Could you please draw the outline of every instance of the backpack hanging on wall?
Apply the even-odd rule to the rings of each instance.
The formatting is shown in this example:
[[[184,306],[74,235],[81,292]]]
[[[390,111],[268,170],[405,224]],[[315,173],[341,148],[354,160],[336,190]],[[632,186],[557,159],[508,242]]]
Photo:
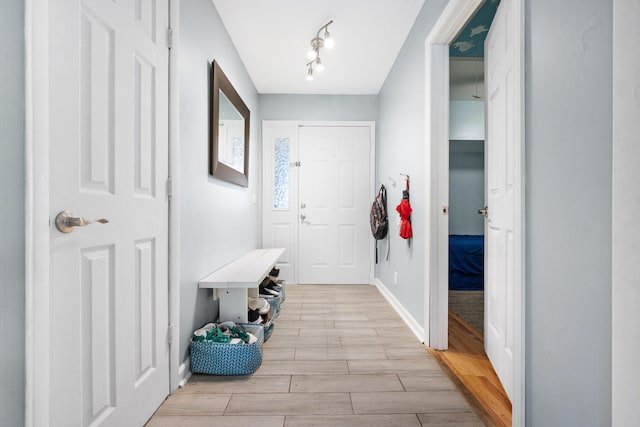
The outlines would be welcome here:
[[[382,184],[380,189],[373,202],[370,213],[370,221],[371,231],[375,241],[375,255],[376,263],[378,263],[378,258],[377,241],[385,238],[388,233],[389,225],[387,212],[386,193],[386,188]],[[389,247],[387,251],[387,261],[389,258],[390,241],[389,243]]]

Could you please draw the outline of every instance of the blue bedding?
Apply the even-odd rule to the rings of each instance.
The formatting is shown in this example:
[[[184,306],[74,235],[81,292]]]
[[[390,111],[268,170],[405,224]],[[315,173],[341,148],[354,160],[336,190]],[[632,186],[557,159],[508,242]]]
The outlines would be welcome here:
[[[449,290],[484,290],[484,236],[480,235],[449,235]]]

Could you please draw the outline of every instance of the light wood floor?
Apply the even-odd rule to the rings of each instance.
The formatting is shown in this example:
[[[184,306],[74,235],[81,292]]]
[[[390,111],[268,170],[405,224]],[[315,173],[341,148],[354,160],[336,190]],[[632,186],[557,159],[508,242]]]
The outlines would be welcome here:
[[[486,424],[492,426],[512,426],[512,406],[493,368],[484,351],[483,335],[463,319],[454,313],[449,311],[449,349],[445,351],[429,350],[446,367],[455,378],[459,386],[467,392],[479,414]]]
[[[297,286],[288,285],[286,298],[272,336],[265,346],[262,366],[251,376],[225,377],[194,375],[186,386],[168,398],[147,425],[154,427],[243,426],[309,426],[365,426],[369,427],[386,426],[481,426],[485,425],[465,397],[439,365],[410,331],[374,286],[301,285]]]

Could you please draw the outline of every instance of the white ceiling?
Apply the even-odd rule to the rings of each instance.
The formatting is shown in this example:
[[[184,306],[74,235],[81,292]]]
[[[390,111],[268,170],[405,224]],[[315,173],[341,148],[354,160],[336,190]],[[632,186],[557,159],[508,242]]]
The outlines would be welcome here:
[[[378,94],[425,0],[212,0],[256,88],[259,93],[298,94]],[[314,81],[306,81],[307,51],[311,49],[310,42],[320,27],[330,20],[335,22],[328,28],[335,41],[333,49],[323,48],[320,55],[326,69],[321,73],[316,73]]]

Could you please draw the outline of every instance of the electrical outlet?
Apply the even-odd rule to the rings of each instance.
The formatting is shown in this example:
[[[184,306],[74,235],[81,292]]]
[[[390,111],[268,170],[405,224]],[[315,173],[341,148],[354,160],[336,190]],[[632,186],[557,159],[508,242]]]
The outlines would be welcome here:
[[[394,271],[394,285],[398,285],[398,272],[396,271]]]

